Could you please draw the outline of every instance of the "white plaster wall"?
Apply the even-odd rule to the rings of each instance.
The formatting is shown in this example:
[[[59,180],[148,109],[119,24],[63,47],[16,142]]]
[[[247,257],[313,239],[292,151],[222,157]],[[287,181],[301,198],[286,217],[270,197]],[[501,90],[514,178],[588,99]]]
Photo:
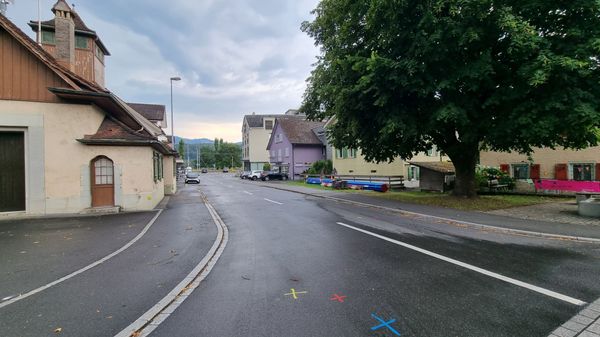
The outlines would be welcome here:
[[[44,165],[45,161],[44,146],[44,129],[43,108],[31,109],[25,112],[17,109],[4,100],[0,100],[0,129],[6,129],[23,131],[25,135],[26,197],[26,213],[37,214],[45,214],[45,184]]]
[[[30,162],[27,176],[28,184],[33,190],[28,191],[28,214],[78,213],[91,206],[90,173],[90,162],[98,156],[103,155],[113,160],[115,167],[115,204],[126,210],[146,210],[154,208],[164,197],[164,181],[153,182],[153,149],[147,146],[142,147],[124,146],[87,146],[76,141],[88,134],[95,134],[105,116],[103,111],[92,105],[64,104],[5,101],[0,101],[0,126],[14,124],[18,122],[27,126],[30,134],[28,147]]]

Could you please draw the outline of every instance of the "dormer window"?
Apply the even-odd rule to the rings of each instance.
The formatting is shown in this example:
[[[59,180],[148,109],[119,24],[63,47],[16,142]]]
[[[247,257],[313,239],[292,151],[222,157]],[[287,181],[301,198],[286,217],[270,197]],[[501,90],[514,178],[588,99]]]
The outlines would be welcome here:
[[[75,36],[75,47],[79,49],[89,49],[89,39],[88,37],[80,36]]]
[[[54,44],[56,43],[55,38],[55,32],[49,31],[42,31],[42,43],[55,45]]]
[[[274,129],[273,128],[273,121],[271,120],[266,120],[265,123],[265,129],[270,130]]]

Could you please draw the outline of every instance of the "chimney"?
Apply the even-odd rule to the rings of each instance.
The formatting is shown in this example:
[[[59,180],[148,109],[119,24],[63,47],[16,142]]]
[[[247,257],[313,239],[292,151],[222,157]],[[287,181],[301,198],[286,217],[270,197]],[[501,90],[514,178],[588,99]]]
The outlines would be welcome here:
[[[75,25],[72,14],[72,11],[68,4],[63,0],[58,0],[52,10],[55,15],[55,34],[56,50],[55,57],[59,63],[74,72],[75,60]]]

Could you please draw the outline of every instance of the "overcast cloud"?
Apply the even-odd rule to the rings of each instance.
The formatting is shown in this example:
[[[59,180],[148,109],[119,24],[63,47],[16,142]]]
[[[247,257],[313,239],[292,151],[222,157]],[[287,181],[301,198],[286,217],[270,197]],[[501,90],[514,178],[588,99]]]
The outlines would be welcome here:
[[[184,80],[175,84],[175,134],[189,138],[210,138],[221,137],[229,141],[240,141],[242,116],[249,113],[282,113],[291,108],[299,107],[309,73],[318,51],[310,38],[300,31],[300,22],[311,19],[310,11],[317,5],[318,0],[172,0],[168,1],[148,0],[75,0],[76,10],[90,28],[96,30],[112,55],[107,58],[107,87],[126,101],[163,104],[169,107],[169,77],[180,76]],[[7,16],[33,38],[33,33],[26,23],[32,19],[37,19],[37,0],[16,0],[16,4],[10,7]],[[52,18],[51,8],[55,0],[42,0],[42,21]]]

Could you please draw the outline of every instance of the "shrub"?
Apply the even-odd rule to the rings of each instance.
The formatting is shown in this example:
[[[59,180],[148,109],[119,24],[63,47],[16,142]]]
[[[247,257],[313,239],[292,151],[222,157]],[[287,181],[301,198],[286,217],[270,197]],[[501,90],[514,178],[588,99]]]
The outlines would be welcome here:
[[[331,160],[321,160],[316,162],[312,164],[312,167],[306,173],[314,175],[318,174],[331,175],[333,171],[333,164]]]
[[[269,163],[265,163],[263,166],[263,171],[270,171],[271,169],[271,164]]]
[[[514,189],[515,185],[515,181],[508,173],[504,172],[497,168],[491,167],[478,167],[476,173],[476,181],[478,185],[479,189],[489,187],[489,183],[495,179],[499,185],[507,185],[509,189]]]

